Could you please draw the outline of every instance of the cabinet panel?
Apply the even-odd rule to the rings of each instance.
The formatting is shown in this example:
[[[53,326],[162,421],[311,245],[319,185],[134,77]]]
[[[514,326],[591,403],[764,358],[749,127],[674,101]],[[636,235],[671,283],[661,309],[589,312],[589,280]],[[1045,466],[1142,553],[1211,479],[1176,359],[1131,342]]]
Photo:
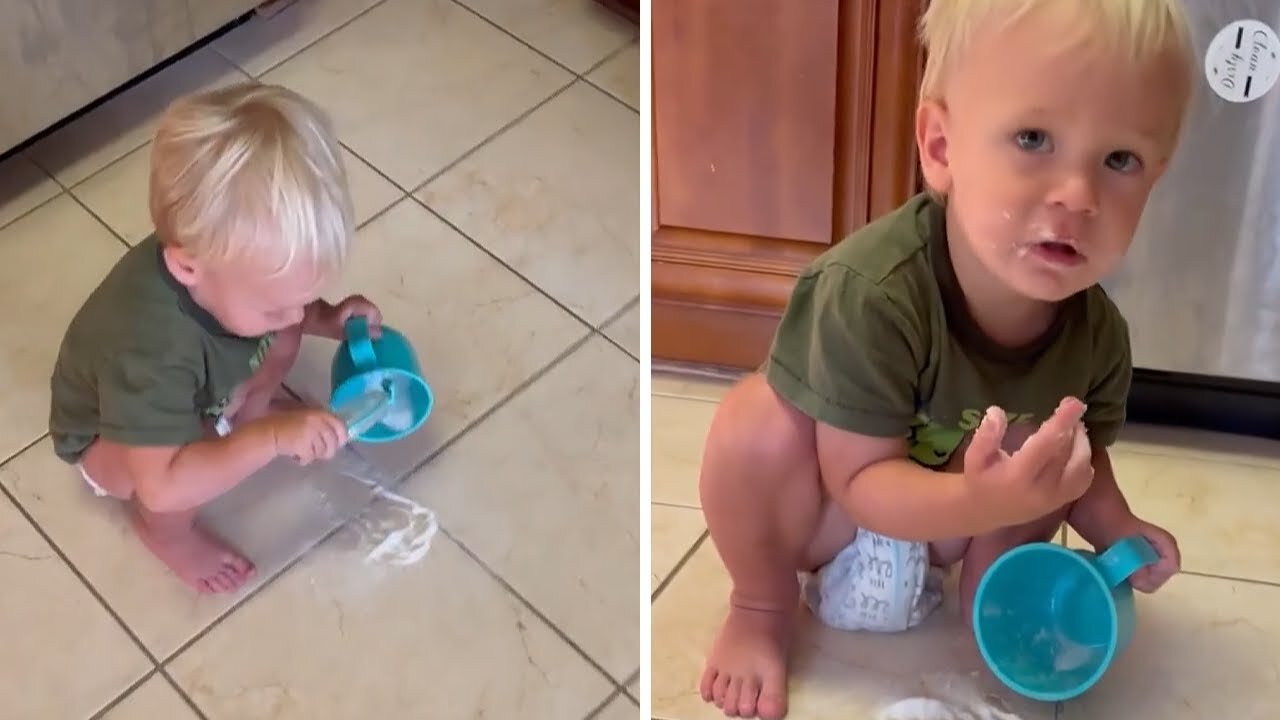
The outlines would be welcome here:
[[[827,243],[832,239],[839,0],[787,2],[776,0],[700,0],[696,2],[654,1],[652,13],[653,83],[661,92],[654,101],[659,219],[661,225]]]
[[[7,99],[0,106],[0,151],[7,149],[89,103],[193,42],[186,4],[169,0],[11,0],[0,3],[0,97]]]
[[[913,29],[923,0],[701,0],[653,0],[653,131],[652,350],[655,359],[751,368],[762,362],[798,272],[832,243],[899,204],[916,191],[917,174],[914,153],[914,110],[921,63]]]

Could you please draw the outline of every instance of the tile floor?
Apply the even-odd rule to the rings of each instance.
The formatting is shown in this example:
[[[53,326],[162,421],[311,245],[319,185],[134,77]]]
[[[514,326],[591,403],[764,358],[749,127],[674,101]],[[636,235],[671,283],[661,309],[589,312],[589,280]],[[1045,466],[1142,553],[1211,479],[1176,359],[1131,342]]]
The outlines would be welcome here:
[[[635,27],[583,0],[302,0],[271,20],[254,19],[0,165],[0,303],[10,308],[11,330],[0,347],[0,586],[0,716],[43,719],[462,718],[635,718],[639,648],[638,409],[638,59]],[[82,300],[125,248],[149,232],[145,198],[147,143],[157,113],[177,94],[249,77],[285,84],[311,96],[331,111],[345,149],[360,225],[353,262],[339,291],[364,291],[413,340],[438,399],[432,420],[413,438],[314,469],[274,465],[209,508],[209,521],[258,562],[261,579],[236,598],[195,597],[147,556],[111,503],[91,498],[71,471],[54,459],[45,436],[49,372],[62,331]],[[435,511],[442,529],[424,560],[404,567],[368,563],[369,547],[403,509],[343,475],[354,467]],[[289,385],[303,397],[325,397],[331,343],[308,343]]]
[[[791,717],[807,720],[872,720],[886,703],[927,692],[944,697],[984,695],[1024,720],[1120,720],[1126,718],[1160,718],[1164,720],[1262,720],[1273,717],[1280,698],[1280,557],[1274,510],[1280,506],[1280,443],[1168,428],[1130,427],[1114,456],[1122,486],[1135,509],[1179,537],[1186,571],[1155,596],[1139,596],[1139,629],[1132,646],[1089,695],[1061,706],[1039,705],[1013,698],[986,672],[953,603],[913,632],[903,636],[858,635],[830,630],[806,621],[795,652]],[[653,716],[665,720],[709,720],[722,716],[698,698],[696,684],[705,653],[724,611],[728,580],[708,539],[698,504],[696,481],[703,437],[726,384],[656,372],[653,385],[653,666],[652,688]]]

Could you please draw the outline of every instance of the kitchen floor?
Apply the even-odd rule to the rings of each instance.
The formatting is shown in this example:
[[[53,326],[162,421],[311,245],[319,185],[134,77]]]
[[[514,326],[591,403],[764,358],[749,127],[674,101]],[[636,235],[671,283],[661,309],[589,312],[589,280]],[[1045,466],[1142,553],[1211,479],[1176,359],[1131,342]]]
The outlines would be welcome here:
[[[635,718],[639,651],[639,273],[638,30],[587,0],[301,0],[270,20],[255,18],[0,165],[0,304],[10,309],[0,353],[0,587],[0,704],[4,718],[151,720],[290,718]],[[77,307],[127,246],[150,232],[146,200],[148,140],[157,113],[178,94],[253,77],[293,87],[329,110],[344,144],[360,227],[351,265],[338,292],[364,292],[380,304],[387,322],[412,339],[438,403],[425,428],[407,441],[350,452],[320,468],[274,464],[209,508],[208,521],[258,563],[259,577],[236,597],[197,597],[161,568],[132,535],[117,503],[92,497],[74,471],[55,459],[46,436],[48,377],[62,333]],[[303,397],[326,399],[333,343],[309,341],[288,385]],[[407,537],[433,540],[425,558],[401,565],[386,544]],[[376,495],[361,479],[386,483],[398,496]]]
[[[1274,717],[1280,684],[1280,535],[1275,519],[1280,503],[1280,443],[1177,429],[1131,426],[1113,455],[1122,488],[1136,511],[1173,532],[1179,539],[1185,572],[1154,596],[1139,596],[1137,633],[1131,648],[1084,698],[1055,707],[1016,699],[986,672],[957,611],[953,592],[947,605],[917,629],[898,636],[846,633],[821,627],[806,615],[794,654],[790,717],[816,720],[904,720],[918,715],[880,714],[891,702],[924,695],[947,701],[969,714],[927,715],[932,719],[1012,720],[1158,718],[1165,720],[1262,720]],[[663,720],[710,720],[723,716],[698,697],[697,683],[706,651],[725,611],[729,581],[707,536],[698,500],[697,481],[702,442],[726,383],[687,375],[655,373],[653,384],[652,580],[653,584],[652,715]]]

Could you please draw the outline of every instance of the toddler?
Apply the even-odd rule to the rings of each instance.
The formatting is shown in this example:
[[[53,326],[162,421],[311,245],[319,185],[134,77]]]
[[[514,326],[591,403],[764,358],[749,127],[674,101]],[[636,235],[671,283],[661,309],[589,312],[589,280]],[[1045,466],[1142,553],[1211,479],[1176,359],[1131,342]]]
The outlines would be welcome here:
[[[968,619],[977,582],[995,558],[1017,545],[1054,538],[1064,521],[1098,549],[1132,533],[1147,537],[1161,559],[1132,578],[1136,589],[1152,593],[1180,568],[1179,548],[1170,533],[1134,516],[1117,485],[1108,453],[1123,423],[1132,367],[1127,324],[1097,282],[1115,268],[1129,247],[1147,198],[1174,153],[1195,70],[1183,13],[1174,0],[932,0],[920,32],[928,54],[916,119],[916,142],[927,191],[831,248],[799,277],[763,369],[740,382],[722,401],[706,440],[699,490],[711,538],[733,582],[728,613],[708,656],[700,693],[730,716],[782,718],[787,708],[787,658],[800,591],[818,619],[844,629],[899,632],[920,622],[940,601],[928,569],[962,562],[959,585],[963,616]]]
[[[155,233],[125,253],[76,314],[64,336],[52,375],[50,431],[56,455],[77,467],[94,492],[129,502],[133,526],[144,544],[182,580],[200,592],[233,592],[255,573],[251,562],[194,522],[197,510],[281,455],[303,463],[330,458],[347,441],[345,425],[324,408],[283,408],[274,400],[306,334],[339,339],[349,316],[364,315],[377,330],[382,319],[376,306],[358,295],[332,305],[319,296],[342,267],[353,230],[353,213],[339,146],[324,114],[310,102],[285,88],[250,83],[190,96],[175,102],[161,117],[151,152],[149,202]]]

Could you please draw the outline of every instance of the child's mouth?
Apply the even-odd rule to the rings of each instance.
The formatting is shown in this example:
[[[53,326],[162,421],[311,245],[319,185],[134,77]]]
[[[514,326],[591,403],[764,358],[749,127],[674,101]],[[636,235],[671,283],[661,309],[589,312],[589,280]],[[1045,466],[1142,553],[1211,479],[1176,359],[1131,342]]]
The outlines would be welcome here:
[[[1063,240],[1046,239],[1037,241],[1030,244],[1028,249],[1039,259],[1052,265],[1062,267],[1073,267],[1083,264],[1086,260],[1085,256],[1077,249],[1074,243]]]

